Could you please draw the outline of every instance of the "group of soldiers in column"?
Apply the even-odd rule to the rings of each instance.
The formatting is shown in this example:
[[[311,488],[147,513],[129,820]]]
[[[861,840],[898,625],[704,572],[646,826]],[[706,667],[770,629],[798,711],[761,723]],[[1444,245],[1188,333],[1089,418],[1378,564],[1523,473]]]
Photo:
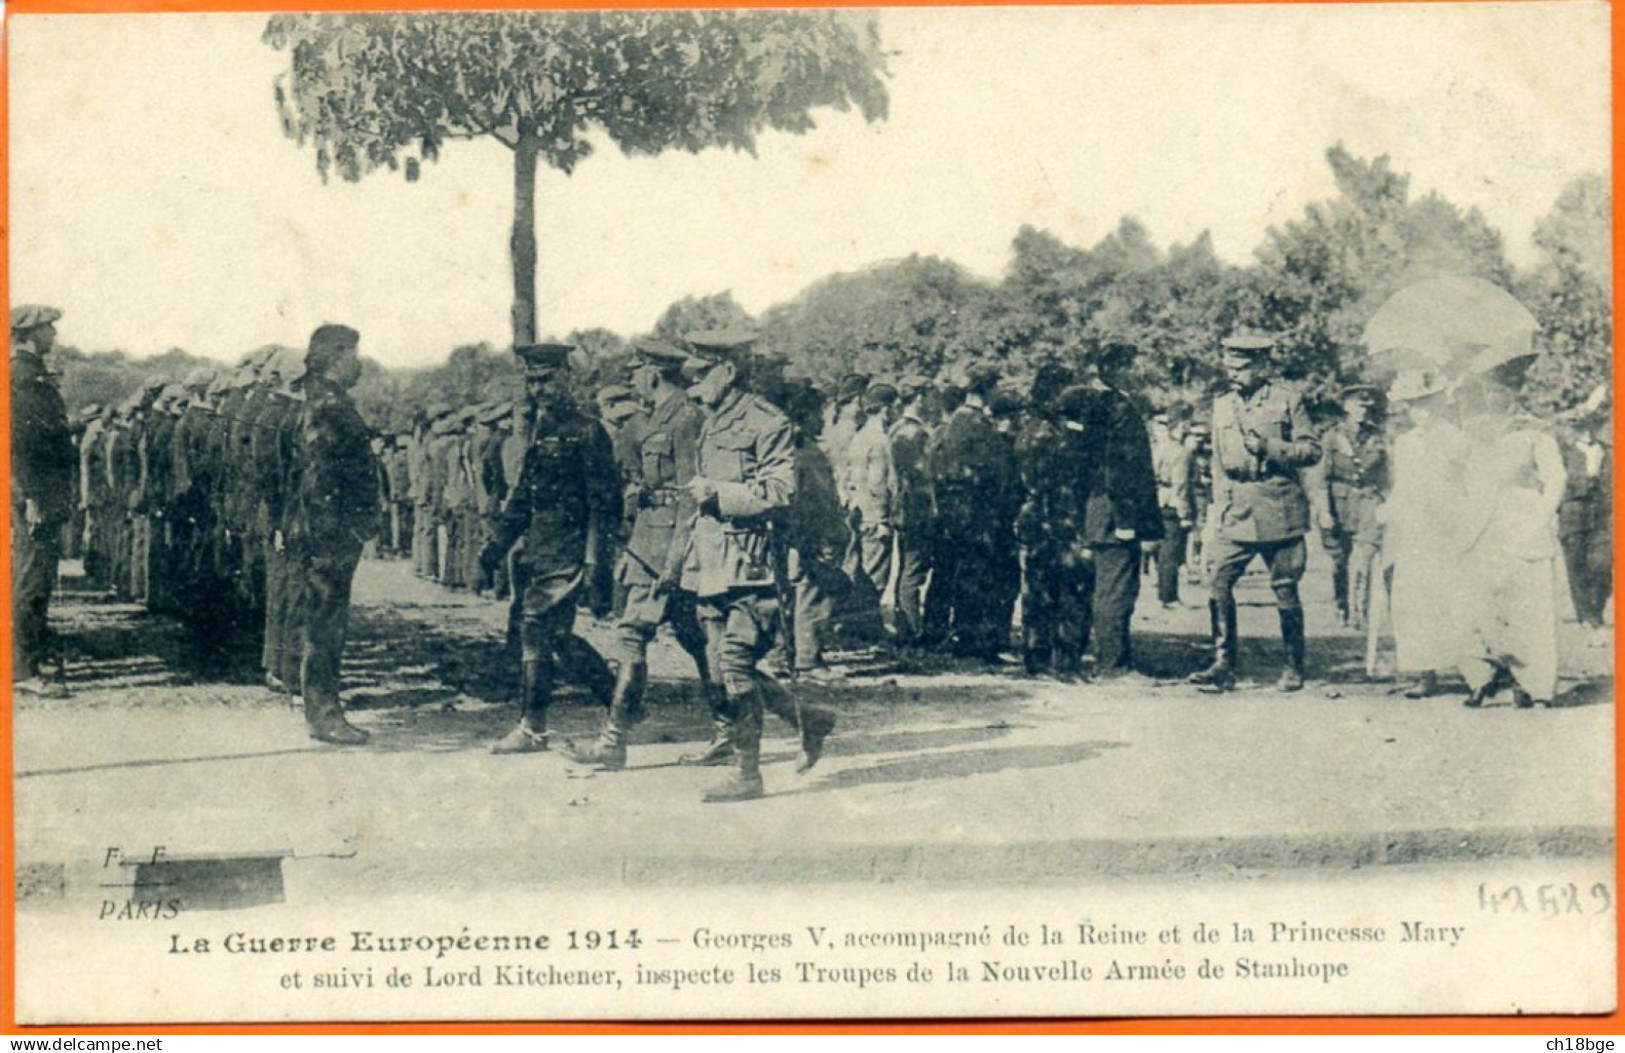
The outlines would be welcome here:
[[[1143,572],[1155,566],[1158,601],[1177,607],[1182,564],[1194,564],[1208,591],[1213,660],[1188,679],[1206,692],[1233,690],[1239,669],[1236,587],[1255,558],[1264,564],[1279,617],[1284,692],[1305,686],[1306,626],[1299,591],[1312,524],[1332,560],[1338,616],[1355,629],[1383,615],[1398,624],[1438,607],[1411,599],[1434,556],[1403,551],[1387,534],[1416,538],[1405,502],[1427,501],[1390,454],[1438,430],[1441,383],[1401,374],[1387,395],[1407,425],[1396,440],[1380,389],[1360,384],[1343,392],[1338,423],[1312,422],[1299,387],[1276,376],[1273,336],[1245,331],[1220,341],[1228,388],[1204,414],[1186,406],[1148,415],[1144,393],[1131,390],[1137,347],[1108,341],[1042,366],[1019,388],[986,364],[943,378],[845,376],[828,392],[758,355],[750,331],[700,331],[680,343],[638,342],[632,368],[589,407],[572,395],[577,349],[564,343],[516,346],[525,400],[443,412],[392,438],[368,430],[346,392],[359,376],[358,333],[344,326],[319,327],[304,353],[261,353],[226,371],[149,385],[119,408],[86,408],[77,452],[45,356],[54,338],[54,309],[28,306],[12,311],[13,521],[18,676],[45,675],[54,655],[44,617],[63,529],[79,493],[87,572],[116,591],[189,620],[206,649],[232,655],[250,635],[269,685],[302,693],[312,736],[350,746],[368,737],[345,720],[337,691],[351,580],[365,543],[410,556],[420,576],[512,596],[511,630],[520,660],[520,721],[492,750],[514,755],[550,749],[548,714],[559,678],[578,680],[608,705],[603,731],[571,754],[606,771],[625,768],[630,731],[644,717],[649,645],[665,624],[691,659],[712,720],[712,737],[683,762],[732,769],[707,801],[761,797],[760,744],[766,712],[778,715],[799,737],[798,771],[817,764],[836,717],[795,697],[780,679],[829,679],[828,652],[846,643],[1002,665],[1013,650],[1028,673],[1071,683],[1135,675],[1131,627]],[[1525,487],[1562,537],[1580,619],[1599,621],[1610,590],[1611,522],[1606,414],[1574,418],[1578,443],[1526,443],[1532,470],[1507,462],[1505,488]],[[1520,664],[1480,638],[1482,657],[1460,663],[1475,705],[1519,677]],[[574,632],[579,606],[615,618],[615,641],[607,660]],[[1445,665],[1437,652],[1417,661],[1400,639],[1399,666],[1419,674],[1418,694]],[[1519,684],[1514,699],[1551,702],[1551,684]],[[1489,370],[1470,398],[1493,402]]]
[[[368,430],[343,392],[359,375],[358,334],[343,326],[321,326],[304,353],[267,348],[247,356],[235,368],[195,370],[178,383],[151,379],[118,406],[85,405],[70,422],[44,358],[53,344],[57,309],[35,305],[12,310],[13,561],[51,567],[24,581],[14,576],[14,679],[45,695],[65,695],[64,655],[43,617],[63,547],[80,554],[88,581],[184,624],[193,670],[210,679],[256,675],[275,691],[302,694],[309,731],[317,739],[342,744],[364,743],[366,735],[345,720],[339,698],[339,662],[352,568],[373,528],[378,501]]]

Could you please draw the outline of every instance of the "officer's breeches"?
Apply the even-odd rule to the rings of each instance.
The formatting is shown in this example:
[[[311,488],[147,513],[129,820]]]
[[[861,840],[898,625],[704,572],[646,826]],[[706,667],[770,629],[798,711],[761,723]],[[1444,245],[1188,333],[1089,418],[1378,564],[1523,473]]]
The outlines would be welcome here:
[[[1234,588],[1254,556],[1263,558],[1269,570],[1271,587],[1280,610],[1297,610],[1301,608],[1298,589],[1306,564],[1306,546],[1302,537],[1268,542],[1241,542],[1222,538],[1216,541],[1211,556],[1214,572],[1212,587],[1212,601],[1222,607],[1234,604]]]
[[[706,635],[709,664],[713,672],[722,682],[729,697],[733,698],[749,694],[765,676],[756,668],[775,642],[778,625],[778,598],[771,590],[735,589],[721,595],[699,599],[698,616]]]

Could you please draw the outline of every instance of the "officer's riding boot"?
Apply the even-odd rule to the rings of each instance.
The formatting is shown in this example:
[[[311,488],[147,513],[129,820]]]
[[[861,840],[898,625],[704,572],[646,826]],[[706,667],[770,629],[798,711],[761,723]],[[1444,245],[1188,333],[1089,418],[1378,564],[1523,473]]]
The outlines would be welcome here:
[[[551,684],[544,679],[543,661],[534,659],[525,659],[522,663],[521,720],[511,731],[491,747],[492,754],[515,754],[547,751],[548,747],[548,734],[546,726],[546,713],[550,700]]]
[[[339,699],[323,695],[307,696],[304,702],[304,707],[308,733],[312,739],[336,745],[347,746],[362,745],[369,741],[370,736],[367,732],[348,723],[343,713]]]
[[[707,682],[702,684],[708,702],[714,729],[714,736],[708,747],[699,753],[682,755],[678,762],[685,766],[720,766],[730,762],[735,754],[734,722],[726,713],[726,690],[719,684]]]
[[[584,749],[570,749],[571,758],[579,763],[597,765],[601,770],[617,771],[625,768],[629,732],[634,723],[630,715],[634,707],[640,705],[647,678],[647,667],[643,663],[625,662],[617,678],[606,724],[596,740]]]
[[[1304,616],[1301,607],[1279,609],[1279,618],[1284,649],[1286,666],[1276,684],[1277,689],[1284,692],[1294,692],[1303,689],[1305,677],[1305,629]]]
[[[1208,692],[1221,692],[1234,688],[1238,651],[1237,628],[1237,612],[1233,600],[1228,602],[1214,600],[1209,603],[1214,651],[1214,660],[1208,668],[1191,676],[1188,681]]]
[[[763,719],[763,701],[760,688],[753,688],[746,693],[729,700],[734,709],[733,736],[735,755],[735,769],[729,779],[705,792],[702,799],[707,803],[722,803],[759,799],[765,795],[759,768],[760,743]]]
[[[784,721],[797,727],[799,738],[799,749],[796,770],[797,774],[804,774],[814,766],[821,757],[825,740],[837,724],[835,715],[827,709],[807,703],[798,703],[786,688],[771,678],[758,678],[756,689],[764,708]]]

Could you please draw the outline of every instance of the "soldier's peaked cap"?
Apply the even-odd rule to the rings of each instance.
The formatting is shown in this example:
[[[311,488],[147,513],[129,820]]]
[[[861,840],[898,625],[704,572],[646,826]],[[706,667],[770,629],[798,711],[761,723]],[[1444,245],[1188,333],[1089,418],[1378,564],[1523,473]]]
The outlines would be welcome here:
[[[837,397],[842,400],[861,397],[870,386],[870,377],[866,374],[854,372],[846,374],[839,380],[837,388]]]
[[[47,305],[25,304],[12,308],[10,312],[10,330],[16,332],[24,331],[35,327],[53,323],[62,317],[62,312],[58,309]]]
[[[898,397],[898,391],[894,385],[884,382],[876,382],[869,385],[863,395],[863,405],[870,408],[894,404]]]
[[[680,349],[651,340],[639,340],[634,345],[634,354],[638,361],[665,370],[679,369],[688,362],[690,356]]]
[[[757,333],[743,329],[718,329],[692,332],[683,337],[696,354],[708,360],[715,361],[736,356],[749,351],[758,339]]]
[[[1343,400],[1360,399],[1367,401],[1375,401],[1381,397],[1381,390],[1375,385],[1362,383],[1347,386],[1342,389],[1340,396]]]
[[[514,345],[513,352],[519,360],[522,367],[527,373],[547,373],[568,367],[570,353],[575,350],[575,345],[555,342],[537,343]]]
[[[1267,334],[1249,331],[1240,331],[1223,339],[1221,345],[1227,357],[1255,357],[1268,352],[1276,346],[1276,338]]]

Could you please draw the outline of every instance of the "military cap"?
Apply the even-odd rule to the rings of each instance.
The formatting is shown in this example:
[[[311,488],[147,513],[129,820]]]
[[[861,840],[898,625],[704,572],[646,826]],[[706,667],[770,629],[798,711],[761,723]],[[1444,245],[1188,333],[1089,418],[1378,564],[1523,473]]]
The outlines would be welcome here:
[[[149,376],[143,381],[142,388],[143,395],[148,395],[155,394],[163,389],[170,382],[162,376]]]
[[[837,399],[842,401],[861,397],[869,387],[871,378],[866,374],[853,372],[842,376],[838,383],[836,393]]]
[[[27,304],[14,307],[10,312],[10,331],[18,332],[53,323],[62,317],[62,313],[59,309],[44,305]]]
[[[566,343],[552,342],[514,345],[513,352],[519,360],[523,371],[528,375],[547,375],[568,366],[570,353],[575,350],[575,345]]]
[[[633,348],[634,355],[639,362],[655,367],[665,372],[679,370],[689,361],[689,355],[680,349],[663,343],[645,339],[636,341]]]
[[[513,412],[512,404],[494,402],[481,407],[478,416],[479,422],[488,424],[495,423]]]
[[[1026,407],[1028,401],[1022,393],[1012,388],[1004,387],[996,387],[987,397],[988,406],[993,414],[1003,416],[1012,415],[1021,411]]]
[[[91,403],[82,407],[75,416],[76,420],[81,423],[85,423],[98,417],[101,413],[103,407],[98,403]]]
[[[603,406],[602,415],[605,420],[614,423],[625,420],[639,413],[639,404],[630,398],[607,403]]]
[[[197,367],[188,373],[182,382],[182,386],[186,389],[195,392],[206,391],[215,377],[215,371],[207,367]]]
[[[697,355],[711,362],[734,358],[748,352],[757,340],[756,333],[743,329],[720,329],[691,332],[683,338]]]
[[[313,331],[303,358],[301,376],[322,375],[346,351],[358,345],[360,338],[359,332],[350,327],[336,324],[323,324]]]
[[[1085,424],[1096,398],[1096,391],[1088,385],[1074,384],[1063,389],[1055,400],[1055,413],[1071,430],[1082,430]]]
[[[277,356],[281,349],[275,345],[267,345],[243,355],[239,362],[239,366],[257,369],[263,368]]]
[[[900,393],[905,399],[912,398],[928,390],[933,386],[930,379],[920,374],[911,374],[902,378],[897,385]]]
[[[1097,365],[1110,367],[1125,365],[1133,361],[1139,354],[1139,347],[1131,341],[1116,339],[1102,344],[1093,356]]]
[[[864,392],[862,398],[862,404],[867,409],[877,408],[894,404],[898,397],[898,391],[896,387],[889,383],[877,381],[869,385]]]
[[[636,398],[634,392],[626,386],[618,384],[611,384],[600,388],[597,392],[595,398],[601,403],[607,404]]]
[[[997,386],[1000,376],[998,370],[990,365],[983,363],[978,363],[969,367],[966,372],[964,387],[967,391],[986,397],[992,393]]]
[[[450,433],[457,427],[458,419],[456,413],[448,412],[434,419],[431,430],[434,434],[443,435]]]
[[[1340,398],[1345,401],[1352,399],[1362,399],[1369,402],[1374,402],[1379,400],[1381,396],[1381,391],[1376,385],[1360,383],[1346,386],[1340,391]]]
[[[1226,358],[1250,359],[1262,354],[1266,354],[1276,346],[1276,339],[1271,335],[1243,330],[1223,339],[1221,343]]]

